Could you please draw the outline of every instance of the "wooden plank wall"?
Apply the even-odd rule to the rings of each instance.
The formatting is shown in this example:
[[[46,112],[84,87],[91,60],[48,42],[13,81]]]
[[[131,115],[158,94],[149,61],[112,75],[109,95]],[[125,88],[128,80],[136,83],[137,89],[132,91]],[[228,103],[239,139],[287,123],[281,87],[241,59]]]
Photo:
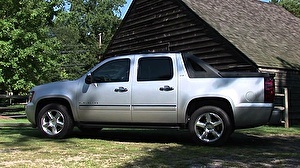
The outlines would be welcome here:
[[[133,5],[124,19],[106,51],[105,57],[109,57],[117,55],[154,51],[156,52],[165,51],[172,51],[189,52],[193,53],[217,69],[223,71],[257,71],[257,67],[243,54],[217,32],[182,3],[172,0],[158,0],[154,1],[148,0],[134,0]]]
[[[291,121],[291,124],[299,124],[300,122],[300,71],[289,70],[275,69],[261,69],[261,71],[265,72],[274,73],[275,75],[275,81],[276,93],[283,93],[283,88],[288,88],[289,100],[289,117]]]
[[[227,40],[217,32],[209,25],[191,11],[185,4],[172,0],[134,0],[132,5],[107,49],[104,57],[109,57],[119,55],[153,51],[157,52],[162,51],[172,51],[189,52],[193,53],[220,71],[257,71],[258,67],[252,62],[242,53],[238,50]],[[268,69],[264,70],[268,72],[272,72],[276,74],[276,89],[277,93],[282,93],[283,88],[288,87],[290,94],[290,115],[293,120],[300,120],[299,110],[300,106],[299,98],[300,96],[300,73],[295,71],[291,71]]]

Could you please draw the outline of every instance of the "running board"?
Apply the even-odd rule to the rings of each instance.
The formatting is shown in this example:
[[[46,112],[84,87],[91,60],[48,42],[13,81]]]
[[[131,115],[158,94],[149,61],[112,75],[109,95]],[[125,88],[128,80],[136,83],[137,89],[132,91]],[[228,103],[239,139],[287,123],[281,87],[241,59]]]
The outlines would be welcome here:
[[[144,124],[138,123],[140,124],[135,124],[129,123],[131,124],[115,123],[88,123],[80,122],[76,125],[80,127],[93,128],[139,128],[156,129],[181,129],[185,128],[184,125],[178,125],[160,124]]]

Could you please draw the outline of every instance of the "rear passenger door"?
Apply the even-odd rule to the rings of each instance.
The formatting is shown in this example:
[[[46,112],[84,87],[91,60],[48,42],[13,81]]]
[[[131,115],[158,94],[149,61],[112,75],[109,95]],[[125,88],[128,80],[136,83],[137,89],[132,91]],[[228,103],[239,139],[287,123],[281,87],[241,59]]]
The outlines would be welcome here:
[[[161,56],[148,57],[136,56],[135,60],[137,65],[135,73],[135,78],[132,85],[132,121],[139,123],[177,123],[177,92],[176,67],[173,65],[176,65],[176,61],[175,57]]]

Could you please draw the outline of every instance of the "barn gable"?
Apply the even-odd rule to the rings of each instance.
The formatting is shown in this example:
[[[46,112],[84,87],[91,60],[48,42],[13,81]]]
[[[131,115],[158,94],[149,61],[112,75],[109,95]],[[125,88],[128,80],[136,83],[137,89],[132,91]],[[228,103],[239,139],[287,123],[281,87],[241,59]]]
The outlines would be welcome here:
[[[257,71],[258,67],[267,68],[294,69],[300,70],[300,47],[299,43],[300,35],[300,20],[280,6],[255,0],[241,1],[243,0],[191,0],[133,0],[132,4],[128,12],[106,51],[105,57],[115,56],[120,54],[133,53],[147,51],[175,51],[192,52],[219,70],[224,71]]]
[[[105,56],[108,57],[123,54],[134,53],[146,51],[176,51],[189,52],[193,53],[219,70],[230,71],[257,71],[257,67],[255,63],[249,59],[233,45],[208,24],[192,11],[183,1],[177,0],[134,0],[129,10],[117,32],[113,38],[106,52]]]

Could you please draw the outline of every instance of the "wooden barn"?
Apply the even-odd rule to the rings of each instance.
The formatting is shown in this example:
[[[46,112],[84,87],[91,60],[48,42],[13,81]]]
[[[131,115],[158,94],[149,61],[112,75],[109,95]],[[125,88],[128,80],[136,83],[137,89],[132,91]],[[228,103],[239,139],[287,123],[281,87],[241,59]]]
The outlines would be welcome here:
[[[289,88],[289,114],[292,122],[300,122],[300,19],[294,16],[283,8],[274,4],[266,3],[256,0],[145,0],[133,0],[130,8],[108,47],[104,56],[109,57],[124,54],[135,53],[147,51],[173,51],[190,52],[196,55],[220,71],[260,71],[276,73],[276,92],[281,93],[283,88]]]

